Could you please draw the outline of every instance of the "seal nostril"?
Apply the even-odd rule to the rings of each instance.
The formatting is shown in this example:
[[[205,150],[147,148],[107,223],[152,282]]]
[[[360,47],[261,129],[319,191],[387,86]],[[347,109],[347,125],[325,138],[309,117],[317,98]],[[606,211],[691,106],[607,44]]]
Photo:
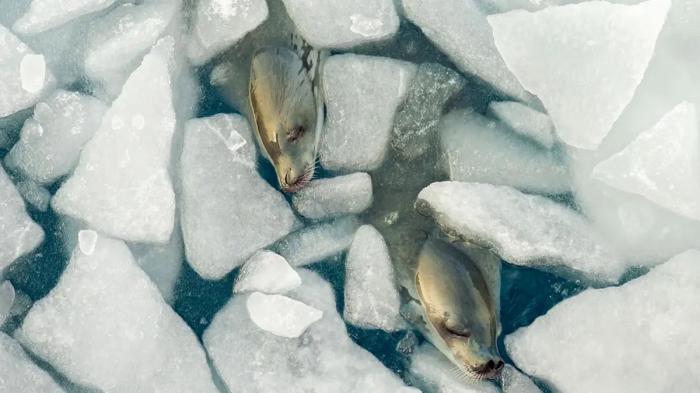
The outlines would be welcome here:
[[[489,360],[486,364],[484,368],[487,372],[488,371],[495,369],[495,364],[493,360]]]
[[[498,360],[495,367],[496,371],[500,371],[504,366],[504,362],[502,360]]]

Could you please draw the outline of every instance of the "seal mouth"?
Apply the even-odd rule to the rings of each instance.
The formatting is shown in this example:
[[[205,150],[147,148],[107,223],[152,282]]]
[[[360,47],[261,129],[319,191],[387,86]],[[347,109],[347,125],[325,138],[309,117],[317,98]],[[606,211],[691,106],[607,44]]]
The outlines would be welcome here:
[[[302,175],[294,179],[289,179],[289,171],[285,175],[284,182],[282,182],[282,191],[289,193],[293,193],[297,192],[303,188],[311,182],[315,173],[315,165],[307,165]]]
[[[505,363],[500,359],[495,362],[491,360],[487,363],[478,367],[474,367],[467,365],[459,366],[455,368],[456,373],[460,378],[471,381],[493,380],[499,379]]]

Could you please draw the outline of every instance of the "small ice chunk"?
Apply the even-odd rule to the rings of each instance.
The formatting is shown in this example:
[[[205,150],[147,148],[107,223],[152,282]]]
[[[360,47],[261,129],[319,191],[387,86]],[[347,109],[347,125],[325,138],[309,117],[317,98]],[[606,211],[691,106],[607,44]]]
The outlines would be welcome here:
[[[44,239],[44,232],[41,227],[34,222],[28,215],[26,211],[24,202],[10,179],[0,164],[0,276],[4,269],[19,257],[24,255],[35,249]]]
[[[391,147],[405,159],[414,159],[425,153],[432,144],[432,139],[437,133],[439,121],[443,114],[445,105],[451,100],[464,88],[466,83],[463,77],[453,70],[435,63],[425,63],[419,65],[415,76],[410,86],[405,100],[399,108],[395,116],[391,139]]]
[[[426,343],[422,345],[413,353],[407,378],[415,385],[419,387],[425,392],[438,393],[498,393],[499,391],[494,384],[484,381],[473,381],[468,378],[463,377],[456,371],[456,366],[452,363],[441,353],[431,345]]]
[[[4,281],[0,286],[0,327],[2,326],[6,319],[10,314],[15,297],[15,291],[10,281]]]
[[[34,105],[42,96],[45,92],[51,90],[55,84],[54,76],[46,66],[43,56],[35,53],[23,42],[4,26],[0,25],[0,93],[0,118],[8,116]]]
[[[404,99],[417,68],[414,64],[394,59],[351,54],[331,56],[326,62],[323,69],[323,82],[328,115],[324,129],[320,150],[320,157],[323,167],[327,169],[346,172],[359,171],[370,171],[378,168],[384,160],[391,134],[395,114],[399,105]]]
[[[46,361],[74,382],[112,392],[160,391],[165,392],[217,392],[204,353],[196,337],[186,324],[164,301],[155,286],[138,266],[126,245],[121,241],[99,236],[93,251],[89,256],[77,249],[58,283],[47,296],[33,305],[16,336],[35,354]]]
[[[188,260],[194,269],[204,278],[219,279],[241,264],[254,253],[283,237],[297,227],[298,222],[283,195],[262,179],[255,169],[256,152],[252,133],[246,120],[238,115],[221,114],[212,117],[187,121],[184,144],[181,160],[181,171],[183,191],[181,198],[183,232]],[[232,152],[227,144],[233,134],[240,134],[248,143]]]
[[[489,109],[495,117],[504,123],[514,131],[531,139],[537,142],[546,148],[550,148],[554,145],[553,126],[549,116],[518,102],[511,101],[509,102],[504,101],[502,102],[493,102],[489,104]]]
[[[405,385],[398,376],[386,368],[368,352],[353,342],[347,334],[345,324],[337,313],[334,294],[331,286],[317,275],[301,269],[302,285],[286,295],[290,298],[321,311],[323,315],[321,319],[309,326],[303,334],[296,338],[280,337],[257,327],[251,319],[247,310],[247,304],[251,295],[244,294],[233,297],[216,315],[203,336],[203,341],[214,366],[230,391],[245,393],[293,392],[316,393],[356,393],[360,392],[389,393],[403,392]]]
[[[574,147],[593,150],[600,144],[631,99],[645,72],[670,5],[670,0],[650,0],[634,5],[615,4],[603,1],[589,1],[578,4],[550,7],[533,13],[520,10],[487,17],[492,27],[496,44],[506,63],[527,90],[537,95],[550,115],[561,140]]]
[[[642,196],[655,203],[675,213],[693,220],[700,220],[700,139],[695,105],[688,102],[682,102],[666,114],[650,129],[641,133],[625,148],[599,164],[593,170],[591,176],[614,188]]]
[[[286,9],[299,32],[310,45],[319,48],[347,48],[390,38],[398,31],[400,21],[392,0],[357,0],[350,2],[343,0],[327,0],[314,2],[306,0],[283,0]]]
[[[405,13],[408,19],[419,27],[427,37],[451,59],[459,69],[468,74],[473,75],[488,83],[504,94],[520,100],[530,100],[530,97],[507,67],[498,51],[494,42],[492,31],[484,15],[474,0],[402,0]]]
[[[697,322],[700,318],[700,251],[691,250],[674,257],[645,275],[621,286],[602,289],[590,289],[560,303],[526,327],[506,337],[505,343],[511,357],[519,367],[529,374],[545,380],[557,391],[576,393],[593,392],[629,392],[640,393],[663,392],[689,392],[697,389],[700,378],[696,366],[700,360],[700,339],[697,334]],[[570,361],[573,353],[577,361]]]
[[[29,10],[17,20],[13,26],[13,30],[22,35],[32,35],[40,33],[62,25],[81,16],[96,12],[107,8],[113,4],[116,0],[62,0],[59,5],[53,0],[32,0]]]
[[[173,229],[175,210],[174,193],[168,171],[170,160],[171,146],[176,120],[173,105],[173,96],[169,65],[170,59],[156,47],[129,78],[120,96],[112,103],[94,136],[84,147],[79,163],[73,175],[58,190],[52,201],[52,206],[57,212],[81,219],[100,232],[129,241],[154,242],[167,242]],[[143,117],[145,124],[143,128],[136,126],[131,119],[136,117]]]
[[[501,382],[503,393],[542,393],[542,391],[525,375],[520,372],[514,367],[507,364],[502,371],[501,376]]]
[[[78,234],[78,245],[81,252],[86,255],[92,255],[94,251],[97,242],[98,236],[97,232],[90,230],[81,230]]]
[[[19,172],[24,176],[42,184],[49,184],[61,177],[70,173],[78,162],[82,148],[90,139],[98,128],[105,111],[106,107],[102,102],[92,97],[80,93],[58,90],[48,98],[36,105],[33,117],[27,121],[22,129],[20,141],[15,145],[4,160],[8,168]]]
[[[302,335],[306,331],[308,327],[322,318],[323,312],[315,308],[293,299],[281,295],[275,294],[269,295],[258,292],[254,292],[248,296],[246,304],[248,313],[252,322],[260,328],[277,336],[289,338],[296,338]]]
[[[356,232],[346,259],[346,279],[344,295],[345,300],[344,319],[355,326],[371,329],[379,329],[390,332],[402,329],[404,325],[400,313],[401,301],[396,285],[393,267],[387,246],[381,234],[372,225],[363,225]]]
[[[552,194],[570,192],[569,176],[568,171],[559,152],[544,149],[533,142],[517,136],[500,123],[468,110],[457,110],[445,115],[439,126],[442,148],[445,155],[444,159],[450,179],[458,181],[479,182],[510,186],[527,191]]]
[[[301,285],[301,279],[298,274],[283,257],[276,253],[265,250],[261,250],[252,256],[243,266],[234,286],[234,293],[257,291],[269,294],[280,294],[285,293],[294,289]]]
[[[292,233],[278,242],[273,246],[273,250],[283,256],[293,266],[301,266],[321,261],[341,253],[349,248],[352,242],[354,234],[359,226],[359,221],[354,217],[342,217],[329,222],[325,222],[304,228]]]
[[[626,269],[624,265],[606,245],[584,218],[573,210],[544,197],[524,194],[510,187],[476,183],[436,182],[421,191],[415,206],[422,214],[432,216],[446,233],[454,233],[464,240],[492,249],[506,261],[518,265],[553,270],[558,273],[576,273],[592,280],[609,283],[617,282]]]
[[[165,301],[170,304],[173,304],[174,298],[175,287],[185,259],[184,246],[181,233],[177,224],[169,242],[165,244],[136,243],[129,246],[137,263],[158,288]]]
[[[15,185],[17,189],[27,203],[34,208],[42,212],[46,212],[48,210],[51,198],[50,192],[44,187],[31,180],[22,180]]]
[[[366,210],[372,204],[372,184],[371,177],[366,173],[356,173],[327,179],[315,180],[292,196],[292,205],[298,213],[307,218],[314,219],[321,219],[353,214],[358,214]]]
[[[195,65],[202,65],[221,52],[233,45],[258,26],[268,18],[268,8],[265,0],[202,0],[197,3],[195,19],[192,30],[192,35],[187,49],[188,56]]]
[[[9,393],[13,392],[32,393],[62,393],[64,392],[54,380],[50,377],[48,373],[37,366],[32,361],[22,348],[19,343],[4,333],[0,332],[0,391]]]

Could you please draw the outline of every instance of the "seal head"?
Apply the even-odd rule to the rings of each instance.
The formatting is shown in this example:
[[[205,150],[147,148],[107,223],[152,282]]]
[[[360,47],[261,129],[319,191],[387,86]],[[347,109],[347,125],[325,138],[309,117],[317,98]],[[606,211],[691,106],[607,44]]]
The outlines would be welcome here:
[[[256,133],[266,155],[273,164],[281,188],[286,192],[295,192],[304,187],[313,177],[316,160],[316,149],[319,118],[314,86],[310,77],[308,67],[294,51],[286,48],[270,48],[257,51],[252,58],[250,84],[250,101]]]
[[[498,353],[496,342],[499,333],[498,308],[494,303],[488,280],[473,259],[494,257],[486,250],[469,250],[438,239],[428,239],[419,253],[415,282],[425,323],[424,332],[427,338],[467,376],[476,380],[497,378],[504,364]]]

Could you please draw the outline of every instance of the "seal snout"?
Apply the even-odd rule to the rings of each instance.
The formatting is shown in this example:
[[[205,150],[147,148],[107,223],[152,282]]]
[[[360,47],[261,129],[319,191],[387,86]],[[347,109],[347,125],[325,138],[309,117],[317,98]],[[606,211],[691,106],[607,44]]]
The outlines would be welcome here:
[[[314,171],[312,166],[310,170],[308,166],[304,171],[300,173],[296,173],[291,167],[285,172],[283,180],[281,184],[283,191],[292,193],[296,192],[300,190],[310,182],[313,175]]]
[[[481,378],[486,379],[492,379],[497,378],[504,366],[504,362],[499,358],[493,358],[478,366],[473,369],[473,372]]]

